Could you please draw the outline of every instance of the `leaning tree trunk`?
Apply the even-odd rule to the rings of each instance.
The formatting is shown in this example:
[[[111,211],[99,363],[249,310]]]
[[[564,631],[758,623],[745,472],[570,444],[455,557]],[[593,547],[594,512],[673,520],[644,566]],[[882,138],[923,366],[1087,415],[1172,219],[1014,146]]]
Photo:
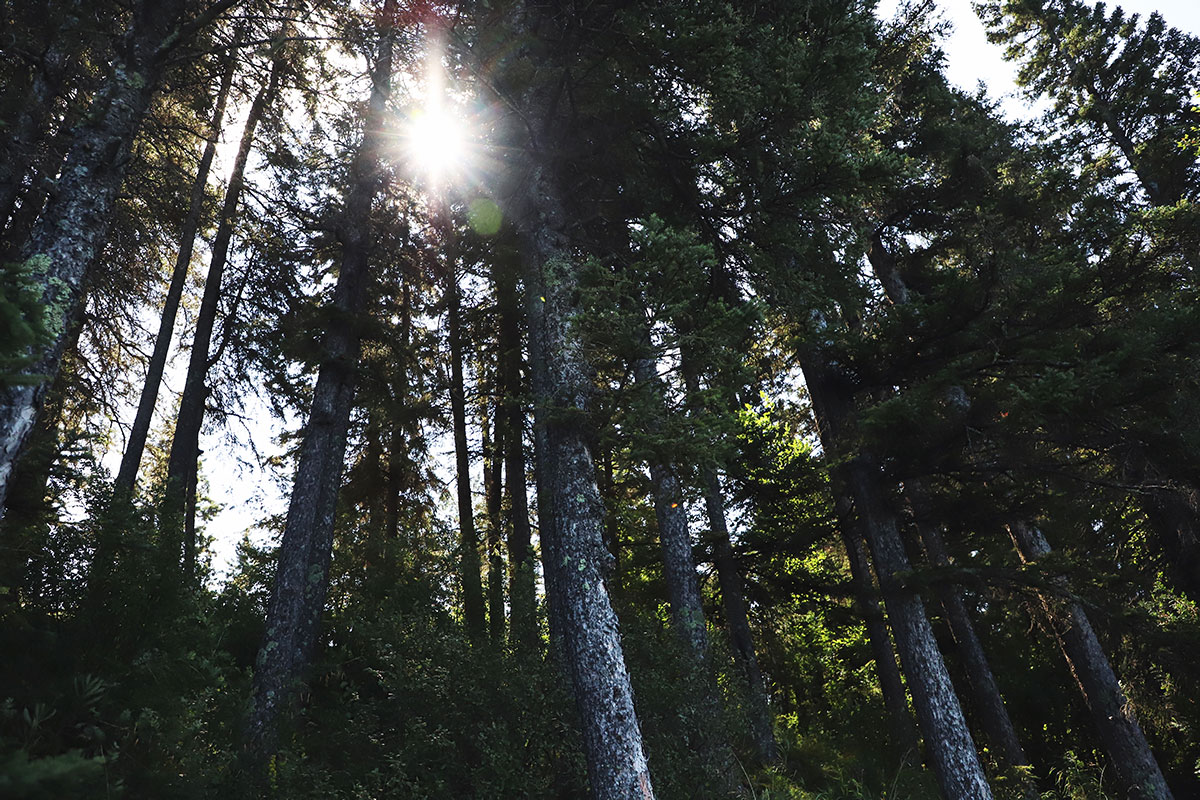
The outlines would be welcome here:
[[[193,4],[187,0],[145,0],[134,7],[130,28],[116,48],[118,55],[111,75],[96,94],[84,124],[77,130],[53,197],[23,251],[30,284],[40,293],[48,328],[45,340],[34,350],[29,382],[0,387],[0,517],[4,509],[10,476],[36,420],[44,395],[60,366],[68,334],[68,322],[82,307],[87,275],[106,240],[116,198],[126,171],[132,144],[152,98],[159,86],[168,55],[184,40],[195,34],[201,20],[208,21],[234,0],[218,0],[202,17],[187,23],[184,17]]]
[[[55,187],[55,180],[63,170],[72,140],[72,135],[75,121],[68,116],[63,119],[56,133],[46,141],[44,151],[30,168],[29,185],[21,195],[19,204],[8,219],[7,225],[0,236],[0,259],[11,261],[20,259],[20,247],[27,242]],[[79,115],[83,110],[68,109],[67,115]]]
[[[864,537],[858,527],[852,505],[843,486],[839,487],[835,501],[835,511],[849,563],[856,604],[863,619],[875,665],[888,721],[891,744],[896,760],[901,763],[910,762],[919,751],[920,743],[908,706],[907,696],[884,615],[878,601],[877,592],[871,570]]]
[[[462,587],[464,619],[469,636],[474,640],[482,639],[486,627],[484,598],[480,573],[481,569],[478,534],[475,526],[470,478],[470,454],[467,440],[461,321],[461,299],[453,249],[447,255],[447,316],[450,353],[450,393],[453,436],[455,445],[457,505],[460,533],[460,578]]]
[[[350,166],[350,187],[338,232],[342,253],[329,330],[323,340],[323,353],[289,506],[268,613],[264,642],[257,657],[246,745],[250,767],[259,778],[277,747],[280,717],[288,713],[317,645],[319,623],[328,587],[334,523],[360,351],[360,316],[365,309],[369,277],[368,260],[372,237],[371,214],[373,201],[382,186],[384,172],[380,167],[392,67],[392,21],[395,16],[395,0],[386,0],[381,19],[379,52],[372,73],[372,87],[362,142]]]
[[[702,474],[705,507],[710,526],[716,566],[726,624],[747,686],[750,723],[758,758],[767,765],[778,761],[779,757],[764,679],[758,662],[749,621],[743,578],[738,567],[728,529],[719,478],[712,466],[703,466]]]
[[[911,570],[894,512],[890,509],[887,494],[881,480],[882,471],[869,452],[861,451],[835,470],[837,480],[850,492],[871,551],[885,604],[924,737],[927,753],[943,794],[950,800],[993,797],[920,596],[905,585],[900,577]],[[819,354],[802,365],[824,447],[830,453],[840,452],[853,408],[853,399],[832,366],[817,361]]]
[[[711,656],[698,580],[696,574],[682,488],[675,467],[656,452],[648,460],[655,513],[658,526],[671,616],[675,631],[690,651],[696,668],[705,671]],[[657,374],[655,360],[649,356],[638,359],[634,366],[635,379],[645,393],[650,407],[644,411],[648,436],[660,435],[666,411],[663,388]]]
[[[548,480],[554,527],[548,539],[543,524],[543,543],[549,542],[551,592],[561,597],[562,644],[581,724],[592,796],[597,800],[651,800],[653,791],[616,618],[605,582],[607,554],[603,544],[604,510],[596,482],[595,469],[584,432],[591,391],[591,373],[573,317],[579,313],[577,293],[579,278],[574,249],[565,232],[569,214],[545,162],[545,148],[533,142],[522,194],[526,206],[515,217],[521,234],[528,304],[542,304],[542,313],[530,317],[535,409],[545,429],[545,461],[538,464]]]
[[[1040,598],[1045,618],[1059,645],[1084,698],[1104,748],[1125,794],[1131,800],[1171,800],[1172,795],[1137,720],[1133,707],[1123,690],[1081,604],[1070,597],[1065,576],[1052,579],[1055,591],[1042,593]],[[1041,531],[1032,524],[1022,521],[1009,524],[1009,530],[1023,563],[1034,563],[1050,554],[1051,548]]]
[[[775,763],[779,757],[765,683],[756,654],[745,595],[744,581],[735,556],[726,518],[724,496],[717,470],[708,463],[701,467],[702,490],[710,532],[725,621],[745,681],[750,725],[758,759],[765,764]],[[686,390],[690,398],[698,398],[700,394],[699,378],[689,348],[683,350],[683,372]]]
[[[944,609],[955,641],[961,654],[969,685],[984,733],[1004,762],[1012,768],[1028,767],[1029,763],[1008,712],[987,658],[966,608],[960,588],[954,584],[947,585],[939,584],[937,593]],[[935,527],[923,521],[918,513],[917,529],[929,559],[937,567],[950,567],[952,563],[940,533]],[[919,492],[919,482],[914,482],[913,489]]]
[[[197,234],[200,226],[209,174],[222,124],[235,68],[234,51],[231,47],[221,66],[222,72],[211,121],[191,192],[188,213],[180,233],[180,244],[163,308],[153,351],[150,358],[137,410],[114,485],[117,494],[127,495],[132,493],[154,413],[172,339],[175,321],[185,285]]]
[[[257,93],[248,112],[220,214],[218,228],[211,247],[210,263],[195,328],[186,376],[168,458],[162,518],[163,555],[167,577],[175,571],[170,566],[179,561],[181,547],[186,580],[193,580],[191,566],[195,561],[196,542],[187,532],[193,525],[188,510],[194,500],[189,496],[195,486],[200,434],[210,390],[205,381],[211,365],[210,354],[212,339],[222,297],[222,284],[244,183],[244,175],[258,125],[277,93],[284,61],[280,53],[273,62],[269,81]]]

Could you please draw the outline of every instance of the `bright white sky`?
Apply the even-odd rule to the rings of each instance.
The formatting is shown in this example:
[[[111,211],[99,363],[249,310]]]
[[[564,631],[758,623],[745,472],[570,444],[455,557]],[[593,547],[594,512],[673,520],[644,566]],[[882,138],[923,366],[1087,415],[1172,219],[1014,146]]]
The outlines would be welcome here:
[[[943,15],[953,26],[952,34],[943,46],[947,56],[947,76],[954,84],[972,91],[981,80],[993,99],[1002,100],[1018,92],[1015,84],[1016,66],[1003,60],[1002,49],[987,42],[983,25],[972,9],[972,0],[938,0],[937,4]],[[1129,14],[1137,13],[1144,19],[1157,10],[1169,25],[1200,36],[1200,0],[1127,0],[1123,2],[1108,2],[1110,8],[1121,7]],[[888,19],[900,4],[900,0],[879,0],[878,15]],[[1009,114],[1024,116],[1029,112],[1022,112],[1023,100],[1014,97],[1012,102],[1006,102],[1004,107]]]
[[[287,511],[287,477],[252,465],[253,457],[248,446],[231,444],[230,439],[244,439],[250,434],[261,452],[272,455],[279,452],[273,441],[280,431],[278,423],[270,422],[267,408],[250,400],[255,423],[247,427],[235,426],[231,433],[206,436],[202,446],[207,451],[204,472],[210,483],[210,496],[223,506],[221,512],[207,524],[207,532],[214,537],[214,563],[220,573],[233,562],[235,544],[267,514]],[[993,99],[1002,100],[1008,115],[1024,117],[1033,114],[1023,99],[1016,95],[1015,66],[1004,61],[1000,49],[987,41],[982,24],[973,12],[971,0],[939,0],[940,11],[953,26],[953,31],[943,45],[947,56],[947,75],[952,82],[971,91],[982,81]],[[1128,12],[1146,16],[1155,11],[1163,15],[1168,24],[1200,36],[1200,0],[1128,0],[1119,4]],[[881,17],[891,17],[901,0],[880,0],[878,12]],[[236,147],[237,135],[227,133]]]

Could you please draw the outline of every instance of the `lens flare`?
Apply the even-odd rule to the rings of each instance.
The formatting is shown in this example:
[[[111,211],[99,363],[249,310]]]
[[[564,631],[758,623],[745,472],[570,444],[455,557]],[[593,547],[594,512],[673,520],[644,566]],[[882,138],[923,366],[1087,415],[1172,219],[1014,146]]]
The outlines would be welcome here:
[[[407,156],[414,171],[422,174],[435,186],[451,180],[465,169],[468,151],[466,136],[466,123],[440,104],[433,104],[414,111],[408,118],[405,134]]]

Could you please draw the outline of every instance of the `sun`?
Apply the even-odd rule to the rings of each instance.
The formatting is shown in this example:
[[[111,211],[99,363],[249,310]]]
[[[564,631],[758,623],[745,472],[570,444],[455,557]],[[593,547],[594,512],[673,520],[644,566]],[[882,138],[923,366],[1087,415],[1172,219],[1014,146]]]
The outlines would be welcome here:
[[[434,185],[440,185],[454,178],[465,170],[468,158],[467,123],[441,103],[434,103],[414,110],[407,119],[404,133],[405,149],[410,164],[415,171],[421,173]]]

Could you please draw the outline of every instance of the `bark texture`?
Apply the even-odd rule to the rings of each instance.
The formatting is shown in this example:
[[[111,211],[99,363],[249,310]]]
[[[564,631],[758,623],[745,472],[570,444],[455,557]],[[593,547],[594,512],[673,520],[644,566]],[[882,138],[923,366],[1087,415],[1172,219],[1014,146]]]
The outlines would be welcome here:
[[[606,563],[610,558],[602,542],[604,511],[584,430],[591,389],[591,376],[572,317],[579,311],[575,295],[578,279],[571,241],[566,234],[570,217],[544,162],[544,150],[532,142],[525,180],[519,190],[523,208],[515,216],[521,234],[528,304],[540,303],[543,309],[530,315],[535,407],[545,433],[544,460],[538,467],[546,477],[554,529],[548,533],[543,520],[543,541],[553,608],[557,594],[558,614],[563,650],[581,723],[591,794],[597,800],[651,800],[653,792],[614,610],[605,583]]]
[[[54,37],[34,69],[24,102],[18,108],[16,118],[6,131],[3,156],[0,160],[0,230],[4,230],[16,207],[24,183],[36,161],[37,142],[52,128],[55,102],[61,90],[70,57],[64,45],[65,37]],[[29,191],[35,191],[38,176],[34,174]],[[26,191],[22,206],[28,201],[30,193]],[[66,25],[77,24],[77,20],[72,18]]]
[[[168,53],[196,27],[183,24],[193,3],[188,0],[145,0],[134,7],[129,30],[118,44],[113,71],[95,96],[85,123],[77,129],[58,181],[58,188],[22,251],[32,284],[40,290],[48,324],[48,339],[36,350],[29,373],[40,377],[32,382],[0,388],[0,512],[2,516],[10,477],[36,419],[46,391],[57,372],[67,343],[69,322],[82,306],[87,275],[106,239],[117,193],[125,176],[132,144],[152,98],[160,83]]]
[[[372,203],[382,184],[380,154],[392,66],[392,35],[390,27],[381,28],[378,56],[371,75],[373,81],[363,140],[351,165],[349,191],[339,229],[342,257],[334,297],[334,314],[323,344],[323,354],[290,501],[268,613],[264,642],[257,657],[246,746],[251,768],[259,775],[277,748],[280,717],[287,714],[317,645],[319,624],[327,591],[334,522],[360,350],[360,326],[357,319],[364,309],[367,294]],[[382,18],[384,26],[394,18],[395,0],[386,1]]]
[[[1172,795],[1138,722],[1132,705],[1123,691],[1085,611],[1078,601],[1070,599],[1066,579],[1060,576],[1054,579],[1058,593],[1041,593],[1042,610],[1084,698],[1103,746],[1125,794],[1131,800],[1171,800]],[[1029,522],[1020,521],[1009,524],[1009,530],[1023,563],[1034,563],[1050,554],[1051,548],[1040,530]]]
[[[700,717],[694,725],[706,765],[717,780],[725,780],[731,790],[735,787],[734,772],[735,758],[724,732],[719,691],[712,674],[711,653],[693,552],[682,485],[676,467],[659,452],[650,452],[648,464],[673,628],[688,649],[692,661],[691,668],[700,680],[706,694],[702,699]],[[667,411],[665,388],[657,372],[656,360],[650,355],[639,359],[634,366],[635,378],[645,391],[647,406],[643,415],[646,432],[651,439],[662,432]],[[643,333],[645,349],[652,352],[648,327]]]
[[[677,634],[689,649],[698,668],[707,669],[710,652],[698,580],[696,574],[682,487],[675,466],[656,452],[649,456],[648,461],[655,512],[663,558],[664,571],[673,624]],[[658,376],[655,358],[643,357],[634,364],[635,379],[644,388],[648,407],[643,414],[647,434],[652,437],[661,432],[666,406],[662,384]]]

